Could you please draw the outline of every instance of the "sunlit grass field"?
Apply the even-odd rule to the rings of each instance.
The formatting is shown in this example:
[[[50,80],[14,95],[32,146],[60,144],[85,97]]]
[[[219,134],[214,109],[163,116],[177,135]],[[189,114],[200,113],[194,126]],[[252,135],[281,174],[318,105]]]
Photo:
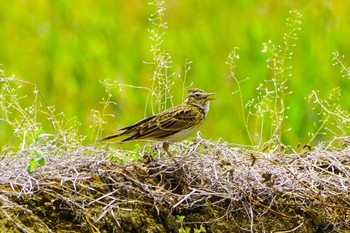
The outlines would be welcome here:
[[[171,57],[170,77],[174,83],[171,88],[174,105],[183,102],[184,87],[198,87],[216,94],[206,121],[201,129],[204,138],[216,140],[220,139],[237,144],[251,144],[244,126],[237,86],[232,78],[227,63],[230,52],[236,47],[240,59],[236,61],[235,76],[240,81],[243,102],[247,103],[258,95],[256,88],[270,78],[271,72],[267,67],[268,54],[262,53],[263,43],[271,40],[274,45],[282,45],[284,33],[288,31],[286,23],[290,11],[296,9],[302,14],[301,23],[292,57],[288,64],[293,67],[287,71],[291,74],[286,83],[289,94],[284,97],[286,118],[283,123],[282,143],[293,146],[308,143],[313,144],[339,136],[336,131],[325,128],[312,142],[311,135],[319,129],[322,116],[307,99],[313,90],[318,90],[320,98],[326,99],[332,89],[339,86],[342,94],[338,102],[343,109],[350,109],[350,80],[342,76],[340,66],[333,66],[332,53],[336,51],[345,56],[344,64],[350,65],[350,28],[349,1],[326,1],[248,0],[244,1],[179,0],[165,2],[164,21],[168,23],[164,33],[162,47]],[[111,101],[116,103],[108,106],[106,113],[116,117],[105,117],[104,135],[114,133],[117,128],[131,124],[152,113],[151,105],[147,102],[149,94],[147,90],[127,86],[133,86],[150,88],[153,71],[150,34],[149,30],[156,29],[149,20],[156,8],[145,0],[117,1],[72,1],[68,0],[46,1],[12,1],[0,0],[0,63],[7,76],[14,75],[19,79],[36,84],[50,106],[55,106],[57,112],[63,112],[68,124],[77,125],[81,134],[86,136],[85,143],[92,143],[97,138],[90,126],[94,124],[91,109],[103,111],[102,99],[109,96],[101,82],[107,79],[126,85],[108,90],[112,95]],[[0,120],[0,147],[12,139],[15,130]],[[33,86],[23,85],[21,95],[29,95],[24,101],[32,102]],[[253,126],[249,128],[253,136],[258,133]],[[263,133],[267,139],[270,132]],[[48,126],[44,131],[51,131]],[[0,111],[0,119],[4,117]],[[190,65],[190,71],[185,71]]]

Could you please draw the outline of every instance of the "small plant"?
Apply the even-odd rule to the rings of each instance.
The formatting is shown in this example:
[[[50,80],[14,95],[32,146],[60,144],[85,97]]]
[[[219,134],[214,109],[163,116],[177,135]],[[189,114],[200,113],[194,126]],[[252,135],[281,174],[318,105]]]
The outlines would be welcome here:
[[[100,110],[93,109],[91,110],[92,116],[92,125],[89,126],[90,129],[92,129],[91,136],[91,138],[94,138],[94,142],[95,141],[102,137],[103,127],[106,123],[106,118],[109,117],[113,118],[116,117],[112,114],[108,114],[107,112],[110,105],[116,105],[116,103],[112,101],[111,100],[112,97],[111,90],[117,86],[119,86],[115,83],[111,85],[110,80],[105,79],[102,83],[104,86],[107,93],[107,97],[102,98],[101,102],[99,103],[103,105],[101,112]]]
[[[28,173],[32,173],[34,171],[38,168],[44,166],[45,166],[46,163],[44,155],[45,155],[45,153],[41,153],[35,150],[33,152],[36,157],[35,158],[31,157],[30,156],[29,162],[26,168],[26,170]]]
[[[234,94],[238,93],[239,96],[240,106],[244,126],[250,142],[252,146],[254,143],[250,132],[249,125],[249,115],[246,114],[246,108],[243,99],[243,94],[241,88],[241,83],[246,80],[239,80],[236,76],[235,70],[236,66],[236,61],[239,60],[239,55],[237,51],[238,49],[236,46],[230,53],[228,57],[228,61],[226,63],[229,67],[229,73],[230,73],[229,77],[233,79],[237,87],[237,91],[232,94]]]
[[[287,20],[287,25],[288,31],[284,33],[282,45],[276,45],[269,41],[263,44],[263,48],[262,52],[268,54],[267,67],[270,71],[271,77],[267,79],[257,87],[258,95],[244,106],[240,83],[245,80],[237,79],[234,71],[235,65],[235,61],[239,59],[236,48],[230,54],[228,63],[230,70],[230,75],[234,80],[236,84],[238,93],[240,99],[244,125],[250,141],[254,145],[259,149],[267,148],[274,149],[282,148],[282,135],[286,129],[283,126],[284,119],[287,118],[285,112],[287,108],[285,105],[285,96],[289,94],[287,82],[291,75],[290,71],[292,67],[290,63],[293,53],[292,48],[296,46],[295,42],[298,38],[296,33],[300,30],[301,18],[301,14],[295,10],[290,12],[290,16]],[[250,132],[254,132],[253,136]],[[246,108],[248,112],[246,114]]]
[[[333,64],[334,66],[339,65],[341,67],[341,71],[340,72],[343,78],[344,77],[348,77],[346,78],[350,79],[350,67],[347,67],[343,62],[343,61],[345,57],[344,55],[340,55],[339,52],[333,52],[333,60],[332,58]]]
[[[7,145],[2,145],[2,154],[8,154],[12,149],[21,148],[25,148],[29,143],[36,142],[43,133],[44,126],[41,120],[43,115],[52,118],[51,113],[51,109],[46,103],[41,93],[34,84],[21,80],[16,79],[14,76],[10,77],[6,77],[3,71],[1,69],[0,74],[1,95],[0,93],[0,123],[5,131],[9,132],[13,131],[13,135],[8,134],[3,138],[2,142],[8,141]],[[30,97],[24,89],[26,87],[32,88],[32,94]],[[54,133],[56,129],[54,123],[50,124]]]
[[[57,148],[67,149],[71,148],[75,148],[84,141],[84,137],[78,133],[78,127],[80,124],[76,118],[66,121],[63,113],[57,113],[54,107],[48,105],[44,97],[35,84],[22,80],[16,79],[15,76],[7,77],[1,69],[0,72],[0,86],[1,90],[0,99],[0,123],[1,129],[7,132],[2,139],[0,143],[1,149],[1,155],[13,155],[28,148],[33,148],[34,153],[37,157],[32,159],[29,163],[28,171],[32,171],[35,167],[43,164],[43,159],[38,156],[37,152],[44,151],[47,145]]]
[[[164,1],[160,0],[154,0],[148,4],[156,6],[156,10],[151,16],[149,20],[156,27],[147,31],[150,33],[150,38],[152,42],[150,50],[153,56],[153,61],[149,63],[154,65],[154,70],[153,75],[151,79],[152,83],[151,101],[152,113],[155,113],[155,104],[156,106],[156,111],[160,112],[168,108],[168,104],[173,105],[171,92],[171,88],[174,83],[171,78],[175,74],[170,74],[169,71],[172,62],[170,54],[165,51],[163,47],[163,44],[165,32],[164,30],[167,29],[167,22],[164,21],[164,13],[166,9],[164,6]]]
[[[102,125],[105,124],[104,117],[109,115],[105,113],[106,108],[113,102],[109,102],[111,97],[110,90],[113,88],[119,88],[119,90],[124,87],[129,87],[148,91],[148,97],[146,101],[145,109],[147,108],[147,104],[150,102],[152,114],[154,114],[163,111],[173,105],[172,98],[171,89],[175,82],[171,79],[175,74],[168,71],[172,68],[172,60],[170,54],[166,52],[163,46],[165,31],[167,28],[167,23],[164,19],[164,13],[166,9],[164,6],[164,1],[158,0],[154,0],[148,3],[156,8],[155,12],[151,14],[149,20],[153,26],[148,29],[150,36],[151,44],[150,51],[154,60],[144,63],[153,65],[154,69],[152,77],[150,79],[151,85],[149,87],[118,83],[117,81],[111,82],[106,79],[103,83],[108,94],[107,98],[102,100],[102,104],[104,105],[102,112],[95,110],[92,111],[93,115],[94,124],[97,123],[97,126],[93,126],[95,132],[97,132],[97,137],[98,139],[102,131]],[[185,69],[186,69],[183,84],[184,85],[186,78],[186,74],[188,71],[190,62],[186,62]]]
[[[313,133],[311,133],[311,137],[308,143],[309,145],[317,139],[317,138],[322,136],[325,137],[332,135],[336,138],[345,137],[350,134],[350,113],[346,110],[338,103],[341,96],[341,90],[338,86],[330,91],[330,93],[327,99],[323,99],[320,97],[319,92],[314,90],[308,97],[308,102],[314,104],[313,110],[317,109],[319,121],[314,123],[316,131]],[[339,65],[341,68],[340,74],[341,72],[342,77],[346,77],[350,79],[350,68],[343,63],[344,57],[337,52],[333,53],[333,65]]]
[[[185,216],[181,215],[176,215],[176,222],[180,224],[179,233],[188,233],[190,232],[190,228],[188,227],[184,228],[183,223],[183,222],[185,218]]]
[[[197,233],[205,233],[207,232],[205,228],[201,225],[199,229],[195,228],[185,227],[183,226],[183,222],[185,218],[185,216],[181,215],[176,215],[176,222],[179,223],[180,223],[179,233],[188,233],[192,232]]]

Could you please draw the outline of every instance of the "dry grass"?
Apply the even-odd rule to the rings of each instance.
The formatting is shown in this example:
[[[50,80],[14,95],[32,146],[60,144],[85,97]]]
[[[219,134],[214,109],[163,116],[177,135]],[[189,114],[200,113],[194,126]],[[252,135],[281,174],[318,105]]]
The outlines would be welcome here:
[[[68,230],[79,232],[132,232],[178,232],[179,225],[175,220],[176,215],[187,216],[181,225],[193,227],[202,225],[210,232],[277,232],[282,229],[291,232],[345,232],[350,230],[349,204],[350,164],[349,159],[350,149],[333,150],[326,145],[320,146],[311,152],[270,154],[232,147],[224,142],[215,142],[204,140],[198,136],[195,140],[177,144],[172,147],[180,156],[176,158],[177,163],[154,150],[158,158],[153,158],[149,152],[138,152],[144,157],[141,163],[132,162],[122,165],[110,161],[110,157],[125,157],[124,152],[111,148],[83,147],[67,150],[47,146],[47,152],[53,155],[46,157],[46,165],[29,174],[25,171],[31,152],[23,150],[11,156],[1,157],[0,166],[0,214],[2,218],[1,224],[23,232],[33,232],[40,228],[42,232],[52,232]],[[23,213],[31,214],[31,222],[23,218]]]

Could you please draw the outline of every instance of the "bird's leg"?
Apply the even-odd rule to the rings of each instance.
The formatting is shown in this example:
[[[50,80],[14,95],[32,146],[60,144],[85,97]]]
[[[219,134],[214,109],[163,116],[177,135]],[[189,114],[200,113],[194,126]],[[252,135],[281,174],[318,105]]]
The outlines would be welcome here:
[[[167,142],[163,142],[163,148],[166,153],[171,157],[172,157],[172,155],[168,149],[169,149],[169,143]]]
[[[176,164],[178,165],[179,163],[178,162],[172,155],[168,149],[169,149],[169,145],[171,145],[167,142],[164,142],[163,144],[163,148],[164,150],[171,158],[175,163]]]

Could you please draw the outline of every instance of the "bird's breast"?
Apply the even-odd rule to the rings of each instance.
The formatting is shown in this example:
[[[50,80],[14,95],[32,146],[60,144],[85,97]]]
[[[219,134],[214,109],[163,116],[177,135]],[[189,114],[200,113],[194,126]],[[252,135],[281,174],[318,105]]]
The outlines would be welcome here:
[[[183,140],[191,136],[198,131],[199,128],[201,124],[198,124],[194,126],[186,129],[184,129],[172,135],[167,137],[164,141],[171,142],[178,142]]]

